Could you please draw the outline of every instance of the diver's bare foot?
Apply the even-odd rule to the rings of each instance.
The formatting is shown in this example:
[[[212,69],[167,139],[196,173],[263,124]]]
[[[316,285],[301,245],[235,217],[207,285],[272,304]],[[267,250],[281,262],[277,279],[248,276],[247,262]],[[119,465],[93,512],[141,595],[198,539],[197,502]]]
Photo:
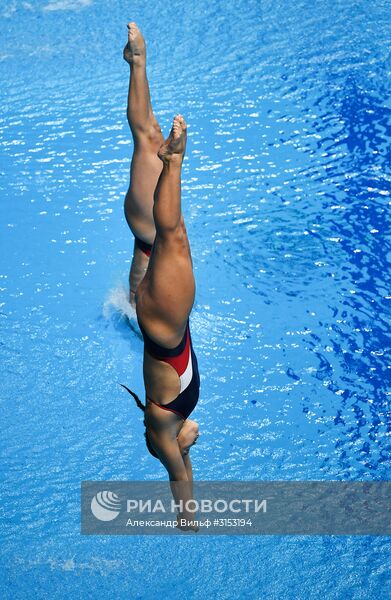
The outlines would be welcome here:
[[[172,161],[176,162],[180,164],[182,162],[185,151],[187,135],[186,133],[187,125],[183,116],[177,115],[174,119],[170,135],[160,148],[158,152],[159,158],[166,164]]]
[[[146,51],[145,42],[141,32],[134,21],[127,24],[128,30],[128,42],[125,46],[123,53],[123,57],[126,62],[131,66],[136,65],[145,65],[146,57]]]

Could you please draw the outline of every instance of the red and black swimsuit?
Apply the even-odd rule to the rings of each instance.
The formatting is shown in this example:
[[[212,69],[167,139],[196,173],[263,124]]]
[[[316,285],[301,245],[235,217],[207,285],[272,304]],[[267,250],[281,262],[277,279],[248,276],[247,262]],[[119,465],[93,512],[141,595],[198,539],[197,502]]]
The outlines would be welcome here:
[[[147,397],[149,401],[160,407],[161,409],[170,411],[178,415],[185,421],[194,409],[198,401],[199,395],[200,380],[198,368],[198,363],[192,346],[189,323],[187,324],[184,336],[178,346],[172,349],[168,349],[161,346],[150,339],[139,322],[139,324],[144,340],[145,348],[150,355],[154,358],[170,365],[175,369],[178,374],[180,381],[180,393],[176,398],[167,404],[163,405],[157,403],[152,399]]]
[[[143,335],[145,347],[148,353],[154,358],[170,364],[177,372],[180,379],[181,386],[179,395],[169,403],[164,405],[158,404],[149,397],[147,399],[164,410],[170,411],[178,415],[185,421],[194,409],[198,401],[199,395],[200,380],[197,359],[192,346],[189,323],[187,324],[184,336],[179,345],[173,349],[168,349],[161,346],[150,339],[139,322],[140,329]],[[145,432],[146,444],[149,451],[154,457],[159,458],[151,444],[146,430]]]

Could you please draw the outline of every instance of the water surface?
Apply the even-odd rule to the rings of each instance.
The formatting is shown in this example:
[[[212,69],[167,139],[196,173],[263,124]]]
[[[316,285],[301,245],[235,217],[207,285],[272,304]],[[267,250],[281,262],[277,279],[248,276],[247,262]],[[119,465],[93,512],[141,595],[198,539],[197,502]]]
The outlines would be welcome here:
[[[132,2],[130,15],[125,4],[96,0],[49,0],[26,2],[5,0],[1,9],[2,37],[0,59],[2,114],[0,122],[1,166],[1,399],[4,433],[0,441],[4,467],[2,471],[3,597],[12,598],[131,598],[182,597],[185,589],[189,598],[385,598],[389,581],[389,539],[380,537],[148,538],[86,538],[79,535],[79,489],[81,480],[165,478],[163,468],[144,451],[140,413],[117,384],[123,381],[141,393],[142,342],[123,316],[132,243],[122,212],[132,146],[125,115],[128,69],[121,59],[128,19],[137,20],[148,41],[149,74],[154,108],[164,131],[168,131],[173,114],[183,112],[189,124],[188,154],[184,167],[183,206],[192,247],[198,290],[191,328],[202,375],[202,397],[195,413],[203,435],[194,451],[194,477],[207,480],[242,479],[389,479],[389,304],[390,104],[389,65],[390,12],[386,1],[268,1]]]

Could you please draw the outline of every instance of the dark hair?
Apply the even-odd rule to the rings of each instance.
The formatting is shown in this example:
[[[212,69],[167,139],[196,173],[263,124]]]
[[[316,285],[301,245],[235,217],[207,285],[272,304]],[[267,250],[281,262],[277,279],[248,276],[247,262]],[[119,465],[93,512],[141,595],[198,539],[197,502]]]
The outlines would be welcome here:
[[[127,390],[130,395],[134,398],[139,409],[140,408],[144,413],[145,411],[145,406],[141,401],[138,395],[131,390],[125,385],[124,384],[120,384],[123,388]]]
[[[145,406],[141,401],[138,395],[131,390],[125,385],[124,384],[120,384],[134,399],[139,409],[145,412]],[[158,456],[152,447],[147,434],[147,431],[145,430],[144,434],[146,442],[147,447],[150,454],[156,458],[160,458]],[[146,427],[145,418],[143,422],[145,427]]]

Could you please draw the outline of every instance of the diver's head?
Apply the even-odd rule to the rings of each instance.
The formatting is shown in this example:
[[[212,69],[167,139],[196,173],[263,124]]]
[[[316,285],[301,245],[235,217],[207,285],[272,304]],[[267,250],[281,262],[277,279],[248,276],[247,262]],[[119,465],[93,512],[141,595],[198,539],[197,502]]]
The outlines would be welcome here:
[[[196,444],[199,436],[199,430],[198,423],[190,419],[186,419],[183,424],[177,436],[178,444],[182,455],[184,456],[188,454],[191,447]],[[147,448],[151,455],[157,458],[159,458],[152,446],[148,436],[148,432],[145,420],[145,417],[143,422],[145,427],[144,435]],[[132,395],[138,407],[145,413],[145,406],[136,394],[126,386],[123,384],[119,384]]]
[[[183,457],[189,453],[191,447],[196,444],[199,436],[199,429],[198,424],[194,421],[187,419],[184,423],[177,437],[178,446]],[[144,418],[144,422],[145,430],[144,435],[146,443],[147,448],[150,454],[156,458],[160,458],[159,457],[153,448],[149,440],[147,427]]]

